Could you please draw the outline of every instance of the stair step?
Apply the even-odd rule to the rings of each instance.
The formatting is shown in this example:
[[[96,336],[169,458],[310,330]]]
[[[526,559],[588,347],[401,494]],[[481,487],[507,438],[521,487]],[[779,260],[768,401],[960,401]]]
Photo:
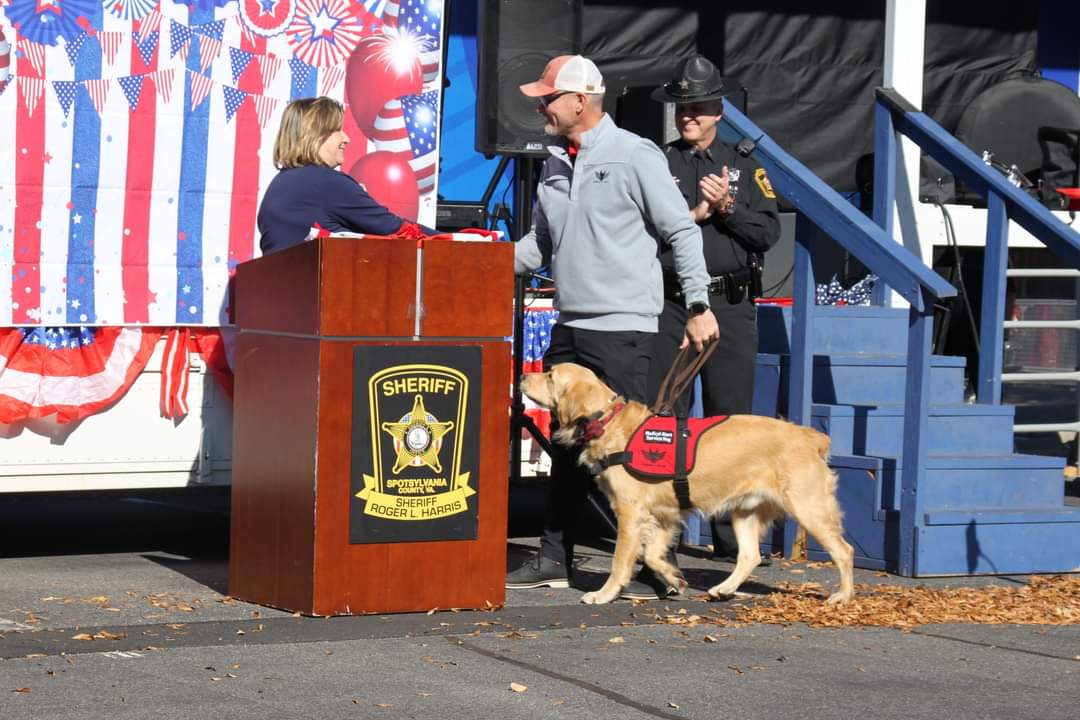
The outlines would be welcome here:
[[[831,436],[833,453],[844,455],[898,456],[902,453],[904,417],[904,407],[899,404],[869,405],[847,405],[813,404],[811,426]],[[1012,450],[1014,410],[1013,406],[953,404],[931,406],[928,421],[928,451],[932,454],[958,453],[999,455]]]
[[[932,455],[928,457],[925,476],[919,489],[924,508],[943,510],[968,507],[996,508],[1003,510],[1019,510],[1064,506],[1063,458],[1010,454],[1005,455]],[[846,512],[870,512],[875,515],[900,508],[901,465],[896,458],[834,455],[829,463],[839,475],[838,494]]]
[[[863,405],[901,404],[905,399],[907,378],[906,355],[850,353],[849,354],[815,355],[812,370],[812,400],[817,403]],[[963,404],[965,358],[935,355],[931,359],[930,384],[930,397],[940,404]],[[778,387],[780,406],[785,407],[788,390],[790,356],[782,356],[780,362],[780,380]]]
[[[924,524],[930,526],[959,525],[992,525],[1021,523],[1030,524],[1055,523],[1080,523],[1080,507],[1063,506],[1039,507],[1009,510],[1003,510],[999,508],[970,508],[939,510],[929,510],[924,513]]]
[[[1080,508],[1044,508],[1040,511],[1008,513],[978,509],[956,510],[936,517],[943,522],[919,528],[915,545],[915,576],[968,574],[998,574],[1068,572],[1080,572]]]
[[[907,354],[907,327],[909,311],[904,309],[868,306],[814,306],[811,327],[810,346],[814,354],[853,353],[871,348],[884,353]],[[760,305],[758,309],[759,348],[762,352],[782,354],[790,353],[791,323],[791,307]]]

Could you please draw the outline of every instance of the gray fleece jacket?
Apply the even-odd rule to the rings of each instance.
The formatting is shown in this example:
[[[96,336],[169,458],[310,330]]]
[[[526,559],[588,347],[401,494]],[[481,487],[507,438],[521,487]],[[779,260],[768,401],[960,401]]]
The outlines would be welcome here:
[[[584,133],[575,163],[571,163],[565,145],[552,145],[540,175],[532,230],[515,245],[515,271],[521,273],[550,264],[556,287],[555,307],[560,311],[559,323],[580,328],[609,331],[657,332],[657,319],[663,307],[661,267],[658,258],[662,242],[670,245],[687,303],[708,302],[707,288],[709,280],[705,267],[700,229],[691,219],[685,201],[672,178],[665,156],[653,142],[617,127],[606,114],[597,126]]]

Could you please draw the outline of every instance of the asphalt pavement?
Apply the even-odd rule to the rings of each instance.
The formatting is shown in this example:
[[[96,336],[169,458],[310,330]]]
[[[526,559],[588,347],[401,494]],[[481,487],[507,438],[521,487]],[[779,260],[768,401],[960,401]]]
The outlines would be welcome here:
[[[706,602],[700,591],[723,578],[732,566],[689,548],[679,559],[694,590],[679,600],[587,606],[578,603],[582,591],[602,582],[610,561],[611,542],[599,536],[580,549],[581,571],[575,589],[509,591],[505,607],[497,610],[310,619],[228,598],[228,502],[224,493],[187,493],[0,497],[0,719],[89,718],[632,718],[762,718],[867,716],[877,718],[1074,718],[1080,715],[1080,625],[925,625],[905,630],[881,627],[821,627],[734,622],[736,605],[752,604],[788,583],[819,582],[828,589],[836,583],[832,569],[775,559],[745,583],[746,596],[727,602]],[[535,516],[519,506],[536,507],[528,488],[513,495],[510,554],[514,562],[536,545]],[[859,570],[856,582],[962,587],[1024,584],[1023,577],[906,579]]]

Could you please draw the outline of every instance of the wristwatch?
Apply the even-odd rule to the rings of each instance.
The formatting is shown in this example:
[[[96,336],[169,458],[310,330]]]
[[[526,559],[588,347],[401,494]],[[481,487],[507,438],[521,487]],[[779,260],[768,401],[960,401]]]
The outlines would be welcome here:
[[[688,312],[690,316],[695,316],[700,315],[709,310],[708,304],[701,302],[693,302],[688,307]]]

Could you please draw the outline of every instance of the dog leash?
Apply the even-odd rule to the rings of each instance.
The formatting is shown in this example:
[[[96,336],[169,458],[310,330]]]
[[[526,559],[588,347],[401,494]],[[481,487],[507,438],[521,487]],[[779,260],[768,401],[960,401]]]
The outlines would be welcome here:
[[[692,358],[692,348],[690,344],[682,348],[662,381],[656,400],[650,410],[656,414],[674,414],[674,406],[676,401],[686,390],[694,378],[717,347],[717,339],[715,338],[706,343],[702,351]]]

